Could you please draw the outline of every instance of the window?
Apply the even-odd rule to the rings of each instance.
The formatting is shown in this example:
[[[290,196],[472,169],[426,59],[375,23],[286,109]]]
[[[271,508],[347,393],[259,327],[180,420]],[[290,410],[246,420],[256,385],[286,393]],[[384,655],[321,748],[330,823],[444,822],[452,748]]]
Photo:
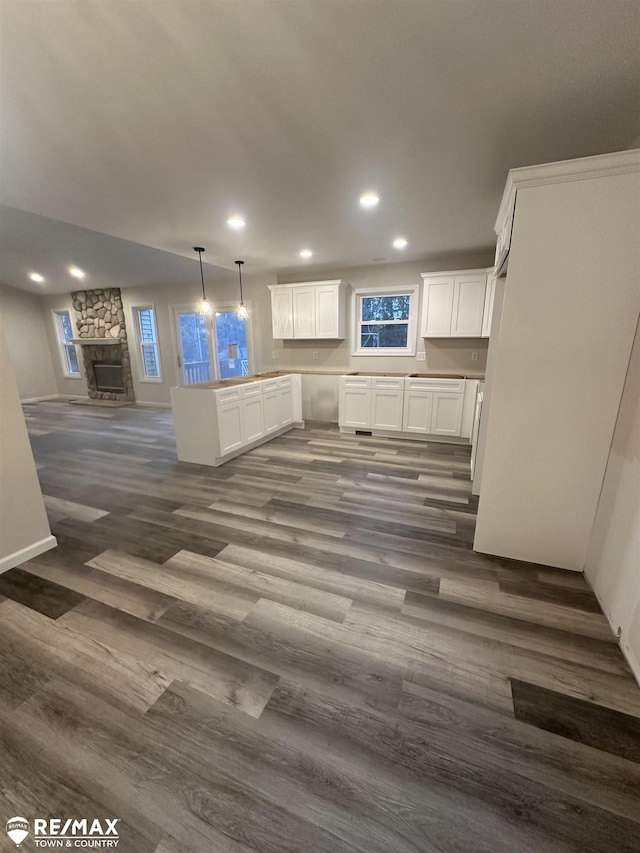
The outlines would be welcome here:
[[[61,351],[63,372],[66,377],[73,378],[80,378],[80,370],[78,360],[76,346],[72,343],[73,335],[73,327],[69,311],[63,310],[54,312],[54,318],[56,326],[56,332]]]
[[[139,353],[139,357],[141,377],[142,381],[161,381],[162,377],[154,308],[150,306],[133,308]]]
[[[365,290],[355,290],[353,295],[354,337],[353,355],[415,355],[416,343],[416,323],[418,286],[400,289],[390,289],[377,291]]]

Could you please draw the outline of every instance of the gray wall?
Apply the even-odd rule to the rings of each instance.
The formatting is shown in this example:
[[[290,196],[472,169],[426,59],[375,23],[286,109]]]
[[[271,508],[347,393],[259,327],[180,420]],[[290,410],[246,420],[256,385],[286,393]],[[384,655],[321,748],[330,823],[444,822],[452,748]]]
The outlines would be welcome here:
[[[23,400],[57,395],[58,391],[52,363],[50,349],[47,342],[47,334],[42,301],[38,295],[23,291],[0,284],[0,315],[3,321],[10,356],[20,396]]]

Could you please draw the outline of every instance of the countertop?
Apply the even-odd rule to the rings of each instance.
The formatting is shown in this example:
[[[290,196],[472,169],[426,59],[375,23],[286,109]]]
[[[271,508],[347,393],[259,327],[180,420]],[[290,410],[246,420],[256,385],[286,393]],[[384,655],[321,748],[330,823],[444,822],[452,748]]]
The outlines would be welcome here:
[[[219,389],[235,385],[248,383],[254,381],[280,377],[290,374],[312,375],[359,376],[371,376],[406,377],[442,379],[464,379],[484,381],[484,375],[425,372],[426,373],[410,372],[386,372],[364,371],[332,370],[290,369],[274,371],[257,374],[184,386],[190,389],[202,390]]]

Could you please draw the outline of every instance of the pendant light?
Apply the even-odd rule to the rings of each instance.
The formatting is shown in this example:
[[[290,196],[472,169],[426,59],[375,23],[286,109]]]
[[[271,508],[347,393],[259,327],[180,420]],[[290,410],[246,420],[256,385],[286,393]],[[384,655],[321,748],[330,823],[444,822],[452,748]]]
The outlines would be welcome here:
[[[240,297],[240,303],[239,307],[237,311],[237,316],[241,319],[248,319],[248,311],[244,303],[243,298],[242,271],[243,260],[236,260],[235,262],[238,266],[239,277]]]
[[[202,291],[202,297],[199,310],[199,313],[203,315],[207,315],[211,314],[211,306],[207,299],[205,291],[203,274],[202,259],[202,253],[206,250],[202,247],[194,247],[194,251],[198,252],[199,258],[201,279]]]

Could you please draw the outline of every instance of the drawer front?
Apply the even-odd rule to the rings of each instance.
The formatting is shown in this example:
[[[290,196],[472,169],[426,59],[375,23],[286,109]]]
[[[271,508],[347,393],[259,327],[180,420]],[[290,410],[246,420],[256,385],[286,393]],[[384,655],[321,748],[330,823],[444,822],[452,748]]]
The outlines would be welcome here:
[[[277,390],[278,385],[278,381],[275,377],[274,379],[265,380],[262,382],[263,392],[265,394],[272,391]]]
[[[465,388],[465,380],[428,379],[414,378],[407,378],[405,381],[405,389],[413,391],[422,391],[429,392],[438,391],[464,394]]]
[[[278,388],[290,387],[292,384],[292,375],[287,375],[278,378],[277,380]]]
[[[362,376],[340,376],[340,388],[361,389],[366,389],[371,388],[372,381],[372,377]]]
[[[239,386],[234,386],[232,387],[213,391],[216,398],[217,405],[234,401],[240,400],[240,390]]]
[[[404,377],[373,377],[372,382],[372,388],[380,390],[402,390],[404,386]]]
[[[262,394],[262,382],[253,382],[245,385],[240,386],[241,396],[242,399],[258,396]]]

